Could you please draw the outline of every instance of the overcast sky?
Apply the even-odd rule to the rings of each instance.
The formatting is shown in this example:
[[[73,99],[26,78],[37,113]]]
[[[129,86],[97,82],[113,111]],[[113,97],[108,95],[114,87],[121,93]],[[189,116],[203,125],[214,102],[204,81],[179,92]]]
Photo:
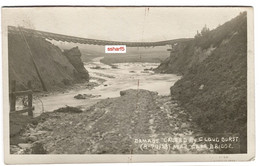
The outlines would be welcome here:
[[[197,30],[201,30],[205,24],[211,29],[215,28],[219,25],[237,16],[240,12],[244,11],[243,8],[182,8],[166,7],[162,8],[156,7],[121,7],[123,8],[115,7],[106,7],[98,8],[91,7],[87,8],[18,8],[10,8],[3,11],[3,18],[6,25],[22,26],[28,28],[62,34],[88,38],[119,41],[156,41],[194,37]]]

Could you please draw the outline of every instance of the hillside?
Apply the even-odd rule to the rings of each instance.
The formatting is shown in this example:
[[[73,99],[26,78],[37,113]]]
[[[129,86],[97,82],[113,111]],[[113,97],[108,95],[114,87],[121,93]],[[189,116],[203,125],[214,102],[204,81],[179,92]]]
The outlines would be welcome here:
[[[204,31],[205,26],[202,30],[202,33],[197,34],[193,40],[184,41],[178,44],[174,45],[171,52],[170,57],[160,64],[160,66],[155,71],[163,73],[185,74],[191,67],[200,63],[213,53],[214,50],[224,44],[228,43],[236,34],[236,33],[241,27],[243,23],[243,19],[246,19],[246,13],[241,13],[241,15],[222,25],[213,30],[209,31],[208,30]]]
[[[247,67],[247,16],[245,12],[235,18],[213,30],[197,35],[193,40],[174,47],[169,58],[162,63],[157,69],[158,72],[183,74],[183,78],[176,82],[174,86],[171,87],[171,92],[172,98],[176,99],[191,113],[193,118],[204,131],[206,133],[225,133],[240,134],[240,146],[241,152],[247,152]]]
[[[24,37],[18,33],[8,33],[8,49],[9,77],[9,81],[16,80],[17,87],[15,89],[20,90],[26,89],[27,81],[32,81],[32,86],[34,90],[39,91],[43,90],[43,83],[46,89],[47,90],[54,90],[63,88],[66,86],[74,83],[88,80],[88,76],[82,78],[78,76],[83,74],[87,75],[87,71],[78,71],[70,62],[59,48],[42,38],[25,35]],[[40,78],[43,80],[41,84]],[[27,47],[26,41],[29,45]],[[37,74],[37,69],[38,71],[39,74]]]

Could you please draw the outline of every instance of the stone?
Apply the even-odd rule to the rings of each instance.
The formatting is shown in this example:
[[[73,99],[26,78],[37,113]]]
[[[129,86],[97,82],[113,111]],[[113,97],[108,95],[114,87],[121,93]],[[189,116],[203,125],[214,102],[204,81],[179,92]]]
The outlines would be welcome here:
[[[32,154],[46,154],[47,153],[45,149],[44,149],[42,144],[38,142],[37,141],[34,145],[33,143],[32,150]]]
[[[84,95],[80,94],[77,95],[73,97],[76,99],[86,99],[86,97]]]
[[[29,129],[30,133],[35,133],[37,131],[35,129],[31,128]]]
[[[32,135],[28,137],[28,140],[34,142],[38,140],[38,138],[34,135]]]
[[[20,150],[20,148],[18,146],[14,145],[10,145],[11,154],[14,154],[11,152],[16,152]]]
[[[120,91],[120,96],[124,96],[126,93],[126,91]]]
[[[181,128],[188,128],[190,126],[186,123],[182,123],[181,126]]]
[[[74,97],[74,98],[79,99],[93,98],[97,97],[101,97],[101,95],[97,95],[87,94],[79,94],[75,96]]]
[[[32,146],[32,144],[24,143],[19,143],[18,146],[23,149],[30,149]]]
[[[36,133],[32,133],[31,136],[36,136],[41,135],[47,133],[47,131],[37,131]]]

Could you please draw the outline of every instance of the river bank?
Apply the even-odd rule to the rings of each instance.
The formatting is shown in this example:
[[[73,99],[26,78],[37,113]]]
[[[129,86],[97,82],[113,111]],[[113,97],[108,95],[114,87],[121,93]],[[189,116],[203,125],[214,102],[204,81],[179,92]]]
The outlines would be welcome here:
[[[120,97],[105,99],[83,111],[78,111],[78,109],[68,108],[61,111],[56,111],[43,114],[37,119],[37,123],[31,123],[26,129],[22,136],[26,142],[11,146],[11,153],[19,154],[36,153],[59,154],[117,154],[168,153],[211,153],[213,152],[206,148],[195,149],[175,148],[160,150],[153,149],[141,150],[136,140],[141,139],[148,138],[152,139],[170,137],[189,137],[193,136],[197,133],[201,133],[198,127],[194,124],[190,115],[185,112],[179,105],[168,96],[160,96],[158,93],[140,89],[136,90],[132,90],[120,91]]]
[[[109,154],[184,154],[215,153],[215,147],[223,146],[225,148],[227,144],[214,144],[210,141],[206,143],[205,142],[196,142],[197,137],[205,134],[193,119],[191,113],[186,110],[175,100],[170,96],[169,87],[177,81],[180,77],[172,74],[156,74],[150,69],[158,64],[140,63],[125,63],[115,64],[117,68],[100,63],[100,57],[85,65],[92,75],[91,82],[96,82],[95,86],[87,89],[83,83],[77,88],[65,93],[46,96],[42,97],[48,110],[34,118],[14,116],[10,118],[11,122],[11,141],[10,152],[14,154]],[[228,153],[238,151],[227,147]],[[223,153],[222,149],[216,149]],[[207,137],[211,138],[212,135],[207,136]]]
[[[57,91],[46,93],[40,93],[35,95],[35,100],[33,100],[33,104],[35,108],[34,114],[37,116],[44,112],[50,112],[59,108],[68,106],[75,107],[87,107],[99,101],[99,100],[114,97],[120,97],[119,92],[123,90],[130,89],[145,89],[149,90],[156,91],[161,95],[170,95],[169,87],[182,77],[171,74],[156,74],[152,71],[147,69],[155,68],[160,64],[156,63],[122,63],[114,64],[115,67],[101,63],[100,60],[104,57],[99,57],[92,60],[92,61],[84,64],[85,68],[89,71],[90,77],[89,82],[79,84],[69,87],[63,91]],[[88,98],[84,100],[78,100],[73,97],[80,94],[85,95],[89,95],[100,96],[93,98]]]
[[[115,64],[112,66],[101,63],[100,61],[103,57],[93,58],[92,61],[84,64],[86,69],[90,72],[90,81],[76,85],[62,91],[56,91],[45,93],[34,94],[33,106],[35,106],[34,117],[36,117],[31,119],[25,116],[21,117],[17,115],[10,116],[11,124],[11,144],[16,149],[18,144],[30,142],[31,140],[35,140],[35,137],[29,139],[21,136],[31,124],[34,125],[38,124],[42,117],[48,114],[48,112],[52,112],[61,108],[73,108],[84,111],[97,104],[97,103],[107,99],[120,97],[120,91],[123,91],[127,89],[140,89],[142,88],[155,91],[161,95],[169,95],[169,88],[174,82],[180,78],[180,77],[170,74],[156,74],[150,69],[158,66],[158,63],[125,63]]]

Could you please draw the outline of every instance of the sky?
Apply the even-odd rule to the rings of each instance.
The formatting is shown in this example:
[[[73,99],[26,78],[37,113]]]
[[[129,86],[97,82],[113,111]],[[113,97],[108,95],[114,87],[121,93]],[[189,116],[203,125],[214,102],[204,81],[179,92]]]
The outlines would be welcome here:
[[[137,42],[148,42],[168,40],[182,38],[188,38],[192,37],[206,25],[208,28],[213,29],[238,15],[238,14],[246,9],[241,8],[224,7],[218,8],[214,7],[208,8],[202,7],[198,8],[164,7],[98,7],[56,8],[47,7],[41,8],[37,8],[9,8],[3,9],[3,20],[4,26],[10,25],[17,26],[67,35],[94,39],[120,41]]]

